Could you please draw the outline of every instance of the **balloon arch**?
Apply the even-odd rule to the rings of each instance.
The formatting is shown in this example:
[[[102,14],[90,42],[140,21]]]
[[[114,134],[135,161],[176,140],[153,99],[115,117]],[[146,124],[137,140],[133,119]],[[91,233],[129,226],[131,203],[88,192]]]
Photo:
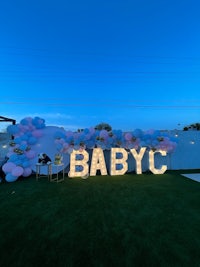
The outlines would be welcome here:
[[[128,150],[133,148],[137,150],[143,147],[145,147],[150,150],[163,150],[171,154],[175,149],[177,145],[177,139],[171,136],[167,133],[156,130],[143,131],[140,129],[136,129],[130,132],[123,132],[120,130],[105,131],[107,130],[97,130],[93,127],[84,129],[78,132],[66,131],[62,128],[55,126],[45,126],[45,120],[39,117],[26,117],[17,124],[8,126],[7,128],[7,132],[14,137],[10,144],[9,151],[7,155],[8,161],[4,164],[2,168],[5,174],[5,180],[8,182],[15,182],[20,176],[25,177],[30,176],[35,169],[36,164],[38,161],[38,155],[43,152],[50,156],[51,160],[58,153],[62,154],[64,166],[64,168],[69,165],[70,159],[70,155],[73,150],[77,150],[82,151],[86,149],[92,149],[98,147],[104,150],[109,150],[114,147],[124,148]]]

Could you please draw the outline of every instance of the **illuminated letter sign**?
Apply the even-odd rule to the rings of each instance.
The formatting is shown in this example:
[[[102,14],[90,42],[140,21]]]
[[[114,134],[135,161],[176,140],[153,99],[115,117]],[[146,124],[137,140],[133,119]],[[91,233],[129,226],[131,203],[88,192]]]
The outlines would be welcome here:
[[[113,175],[122,175],[126,173],[128,169],[128,165],[126,161],[128,158],[128,154],[124,148],[111,148],[111,159],[110,174]],[[122,158],[118,159],[117,160],[116,155],[117,153],[122,154]],[[119,170],[116,169],[116,165],[118,164],[122,165],[122,168]]]
[[[89,172],[89,168],[87,163],[89,159],[89,157],[88,153],[84,150],[82,152],[74,150],[73,150],[70,157],[70,168],[69,177],[79,177],[86,176]],[[78,160],[76,159],[77,155],[82,155],[83,157],[83,159],[82,160]],[[80,171],[76,171],[76,166],[81,167],[82,167],[82,170]]]
[[[136,161],[136,173],[138,174],[142,174],[142,166],[141,162],[143,157],[146,150],[145,146],[144,148],[143,146],[140,150],[139,154],[137,153],[135,149],[132,149],[130,150],[132,154]]]
[[[166,154],[166,151],[160,150],[155,151],[155,152],[151,150],[150,152],[149,150],[149,167],[150,171],[154,174],[162,174],[167,170],[167,166],[165,165],[163,165],[160,169],[156,169],[155,167],[154,160],[154,155],[155,153],[159,153],[163,156],[166,156],[167,152]]]
[[[88,176],[89,172],[89,164],[88,166],[89,155],[86,150],[80,151],[73,150],[70,157],[70,171],[68,174],[69,177],[81,177]],[[128,162],[127,164],[128,155],[127,151],[123,148],[111,148],[110,161],[110,175],[122,175],[126,173],[128,169]],[[90,176],[95,176],[97,171],[99,169],[102,175],[107,175],[107,171],[106,166],[103,150],[100,148],[94,148],[92,155],[90,171]],[[155,153],[159,153],[163,156],[167,155],[166,151],[160,150],[154,151],[150,150],[149,153],[149,170],[154,174],[163,174],[167,169],[167,165],[162,165],[159,169],[155,167],[154,157]],[[131,149],[130,151],[136,162],[136,174],[142,174],[142,160],[144,155],[146,151],[146,147],[142,147],[138,153],[135,149]]]
[[[101,171],[101,175],[107,175],[107,171],[105,162],[103,150],[100,148],[94,148],[93,151],[91,165],[90,176],[94,176],[96,175],[96,171],[99,170]]]

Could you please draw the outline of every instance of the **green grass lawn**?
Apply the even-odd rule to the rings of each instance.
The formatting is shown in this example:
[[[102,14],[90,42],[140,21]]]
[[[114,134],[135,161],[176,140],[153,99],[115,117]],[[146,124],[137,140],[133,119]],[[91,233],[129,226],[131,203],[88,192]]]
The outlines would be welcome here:
[[[179,171],[169,171],[162,175],[155,175],[148,173],[140,175],[132,174],[121,176],[97,176],[86,179],[76,178],[71,179],[67,178],[62,183],[50,183],[46,178],[42,178],[37,182],[34,176],[11,183],[0,183],[0,267],[60,266],[117,267],[136,266],[140,267],[145,266],[150,267],[167,266],[171,267],[200,266],[200,183],[191,180],[181,176]]]

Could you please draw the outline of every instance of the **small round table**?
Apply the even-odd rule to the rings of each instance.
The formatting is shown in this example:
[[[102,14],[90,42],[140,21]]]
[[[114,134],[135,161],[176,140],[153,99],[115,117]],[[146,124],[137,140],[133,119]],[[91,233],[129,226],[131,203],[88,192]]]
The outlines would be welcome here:
[[[39,178],[43,177],[47,177],[49,181],[50,177],[50,174],[51,164],[48,164],[36,163],[36,180],[38,181]],[[48,169],[46,171],[45,173],[47,174],[45,174],[41,173],[43,167]]]

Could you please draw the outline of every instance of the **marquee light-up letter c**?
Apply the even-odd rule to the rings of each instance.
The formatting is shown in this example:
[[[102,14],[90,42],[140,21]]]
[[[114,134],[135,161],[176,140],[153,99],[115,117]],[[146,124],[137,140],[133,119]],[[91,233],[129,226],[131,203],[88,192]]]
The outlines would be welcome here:
[[[166,151],[160,150],[155,151],[155,152],[151,150],[150,152],[149,150],[149,167],[150,171],[154,174],[162,174],[167,170],[167,166],[165,165],[161,165],[163,166],[159,169],[157,169],[155,168],[154,159],[154,155],[155,153],[159,153],[163,156],[166,156],[167,155]]]

